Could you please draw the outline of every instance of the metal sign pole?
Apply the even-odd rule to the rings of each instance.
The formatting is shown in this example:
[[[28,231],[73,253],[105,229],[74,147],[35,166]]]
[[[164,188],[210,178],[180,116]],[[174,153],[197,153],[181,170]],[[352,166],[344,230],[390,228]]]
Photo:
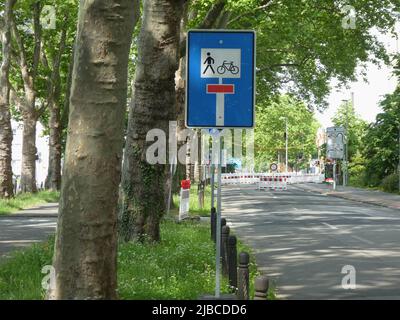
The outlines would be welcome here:
[[[334,160],[333,167],[333,190],[336,190],[336,160]]]
[[[215,195],[214,191],[215,187],[215,166],[212,162],[211,164],[211,208],[215,208]],[[212,161],[213,163],[213,160]]]
[[[217,187],[217,196],[216,225],[216,280],[215,297],[218,298],[220,297],[220,274],[221,240],[221,173],[222,165],[221,167],[222,153],[221,138],[222,137],[218,136],[218,165],[217,182],[218,186]]]

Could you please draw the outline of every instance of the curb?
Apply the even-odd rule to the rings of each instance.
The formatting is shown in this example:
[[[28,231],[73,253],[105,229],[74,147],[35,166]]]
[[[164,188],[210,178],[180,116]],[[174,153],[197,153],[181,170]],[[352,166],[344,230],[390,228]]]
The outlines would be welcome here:
[[[299,186],[295,186],[298,188],[304,191],[321,194],[338,198],[340,198],[360,203],[364,203],[377,206],[384,207],[396,210],[400,210],[400,208],[389,205],[374,201],[355,199],[339,193],[335,193],[331,191],[321,190],[309,189],[303,188]]]
[[[0,219],[6,219],[23,218],[58,218],[58,214],[26,214],[22,213],[20,214],[16,214],[10,213],[12,214],[8,214],[0,215]]]

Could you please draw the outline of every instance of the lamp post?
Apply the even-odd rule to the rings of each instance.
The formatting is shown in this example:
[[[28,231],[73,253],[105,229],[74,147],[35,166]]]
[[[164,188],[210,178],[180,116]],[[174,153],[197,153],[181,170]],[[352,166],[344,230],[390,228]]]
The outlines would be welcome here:
[[[280,120],[285,120],[285,148],[286,152],[285,157],[285,168],[286,174],[288,171],[288,118],[286,117],[281,117]]]
[[[345,99],[341,100],[346,104],[346,110],[345,131],[345,135],[346,139],[345,144],[344,167],[343,174],[343,187],[344,185],[345,187],[348,182],[348,162],[349,156],[348,151],[349,133],[348,134],[349,127],[349,100]],[[351,105],[354,109],[354,94],[352,91],[351,96]]]
[[[400,120],[399,118],[398,129],[398,146],[399,148],[398,153],[399,151],[398,157],[399,155],[398,164],[398,169],[399,181],[398,185],[399,189],[399,194],[400,192]]]

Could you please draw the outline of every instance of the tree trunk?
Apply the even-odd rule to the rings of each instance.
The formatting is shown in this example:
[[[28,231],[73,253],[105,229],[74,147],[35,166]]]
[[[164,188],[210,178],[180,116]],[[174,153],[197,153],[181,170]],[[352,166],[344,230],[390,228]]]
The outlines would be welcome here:
[[[64,21],[64,25],[62,30],[60,42],[56,56],[53,57],[52,72],[50,77],[48,77],[48,107],[50,116],[49,121],[49,127],[50,131],[49,138],[49,159],[48,172],[45,183],[46,189],[59,190],[61,183],[61,156],[62,152],[61,139],[62,128],[61,119],[61,112],[59,102],[60,101],[61,89],[60,68],[62,55],[65,50],[66,44],[66,40],[68,21],[67,16]],[[69,101],[69,95],[65,97]],[[68,75],[68,83],[69,81],[70,74]]]
[[[49,114],[50,112],[49,125],[50,130],[49,137],[49,158],[48,173],[46,179],[45,185],[46,189],[59,190],[61,185],[61,157],[62,153],[61,142],[61,130],[60,109],[57,101],[49,101]]]
[[[32,3],[33,9],[33,34],[34,40],[32,61],[30,68],[28,65],[29,61],[22,37],[16,26],[15,20],[12,24],[14,38],[18,48],[19,56],[17,60],[19,64],[24,88],[24,101],[19,105],[22,107],[23,129],[22,156],[21,181],[21,188],[23,192],[37,192],[36,181],[36,159],[37,155],[36,142],[36,122],[38,117],[35,105],[36,99],[36,90],[35,83],[39,62],[41,47],[41,28],[40,19],[41,5],[39,0]]]
[[[10,90],[9,85],[9,72],[11,57],[11,33],[12,11],[15,0],[8,0],[5,5],[4,14],[4,30],[2,36],[2,61],[0,69],[0,198],[9,198],[13,197],[12,164],[12,142],[13,136],[11,124],[11,118],[9,106],[9,94]]]
[[[125,151],[122,184],[123,201],[121,205],[119,230],[121,239],[126,241],[136,238],[141,239],[146,234],[154,241],[160,241],[159,222],[165,212],[166,164],[149,164],[146,159],[146,150],[153,142],[146,142],[146,135],[149,130],[156,128],[163,130],[167,136],[169,127],[168,120],[172,120],[172,116],[175,112],[175,97],[174,78],[178,62],[179,33],[183,1],[163,0],[146,0],[144,4],[142,25],[138,45],[138,56],[132,101],[129,114],[127,138]],[[133,221],[138,221],[141,223],[128,223]]]
[[[138,1],[126,0],[94,0],[80,2],[74,69],[73,70],[68,131],[60,204],[55,253],[56,289],[51,297],[58,299],[117,299],[117,228],[117,203],[123,141],[124,116],[126,108],[128,58],[134,23],[134,15],[138,8]]]
[[[184,56],[179,62],[179,68],[176,73],[175,81],[176,99],[176,107],[177,129],[177,147],[178,153],[185,143],[184,135],[185,125],[184,113],[185,107],[185,65],[186,61]],[[179,192],[180,188],[180,181],[186,178],[186,164],[179,161],[178,158],[177,165],[177,169],[174,177],[173,188],[173,193]],[[180,27],[182,28],[186,24],[184,20]],[[182,31],[181,32],[181,39],[183,38]]]
[[[36,140],[36,124],[37,120],[35,115],[30,112],[25,112],[23,116],[23,129],[22,152],[21,182],[21,188],[22,192],[30,192],[34,193],[37,192],[36,179],[36,161],[37,157]]]

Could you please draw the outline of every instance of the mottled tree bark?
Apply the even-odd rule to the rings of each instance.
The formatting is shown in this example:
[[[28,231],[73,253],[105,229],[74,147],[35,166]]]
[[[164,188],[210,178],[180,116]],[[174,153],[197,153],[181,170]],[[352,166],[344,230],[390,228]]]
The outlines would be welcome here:
[[[40,18],[41,6],[40,1],[33,2],[33,30],[34,42],[33,57],[32,62],[27,58],[25,48],[19,31],[16,26],[15,21],[13,21],[12,26],[13,36],[17,45],[18,51],[18,59],[24,90],[24,98],[20,105],[24,125],[23,134],[22,157],[21,174],[21,188],[23,192],[37,192],[36,181],[36,159],[37,155],[36,144],[36,123],[38,116],[37,110],[35,105],[36,99],[36,89],[35,82],[39,63],[41,47],[41,31]],[[27,66],[29,62],[31,67]]]
[[[70,111],[65,159],[64,165],[55,253],[56,290],[49,296],[58,299],[113,299],[117,297],[116,289],[117,285],[116,269],[117,265],[117,204],[123,142],[124,115],[126,108],[128,57],[134,24],[134,11],[138,9],[138,2],[130,0],[82,0],[80,3],[77,35],[70,101]]]
[[[128,241],[135,238],[142,239],[145,234],[153,241],[160,241],[159,221],[165,212],[166,169],[166,164],[149,164],[146,159],[146,150],[153,142],[146,142],[146,135],[149,130],[156,128],[161,129],[168,135],[169,123],[175,111],[175,97],[174,78],[178,65],[178,54],[181,16],[184,0],[144,0],[142,25],[138,45],[138,64],[137,62],[132,102],[129,114],[128,130],[125,151],[122,182],[122,202],[120,214],[119,229],[121,239]]]
[[[22,192],[37,192],[36,179],[36,160],[37,156],[36,141],[36,124],[37,120],[35,114],[28,112],[23,115],[23,129],[22,152],[21,182],[21,188]]]
[[[61,158],[62,154],[61,137],[61,129],[62,131],[60,120],[60,109],[58,101],[49,101],[49,112],[50,116],[49,121],[49,159],[48,172],[45,183],[45,188],[53,190],[59,190],[61,185]]]
[[[50,117],[49,118],[49,159],[48,172],[45,183],[46,189],[59,190],[61,185],[61,159],[62,155],[61,134],[62,130],[61,119],[61,111],[59,103],[60,95],[61,91],[60,86],[60,67],[62,55],[65,49],[68,17],[65,18],[65,19],[57,54],[53,59],[51,74],[48,79],[48,108]],[[44,56],[44,61],[49,70],[49,67],[46,59]],[[69,100],[69,96],[67,96],[65,100]]]
[[[4,29],[1,35],[2,41],[2,60],[0,68],[0,198],[9,198],[13,196],[12,165],[12,142],[13,136],[11,124],[11,118],[9,104],[10,94],[9,81],[9,73],[11,57],[11,35],[12,9],[16,0],[7,0],[5,4],[4,13]]]
[[[179,68],[176,73],[175,81],[176,99],[176,107],[177,129],[177,149],[178,151],[182,148],[185,143],[184,130],[186,129],[185,124],[185,111],[184,113],[185,107],[185,67],[186,61],[185,57],[180,59]],[[179,192],[180,188],[180,181],[186,178],[186,164],[179,161],[177,163],[177,168],[174,179],[173,186],[173,193]],[[186,19],[182,19],[181,29],[186,25]],[[184,36],[182,30],[181,31],[181,40]]]

